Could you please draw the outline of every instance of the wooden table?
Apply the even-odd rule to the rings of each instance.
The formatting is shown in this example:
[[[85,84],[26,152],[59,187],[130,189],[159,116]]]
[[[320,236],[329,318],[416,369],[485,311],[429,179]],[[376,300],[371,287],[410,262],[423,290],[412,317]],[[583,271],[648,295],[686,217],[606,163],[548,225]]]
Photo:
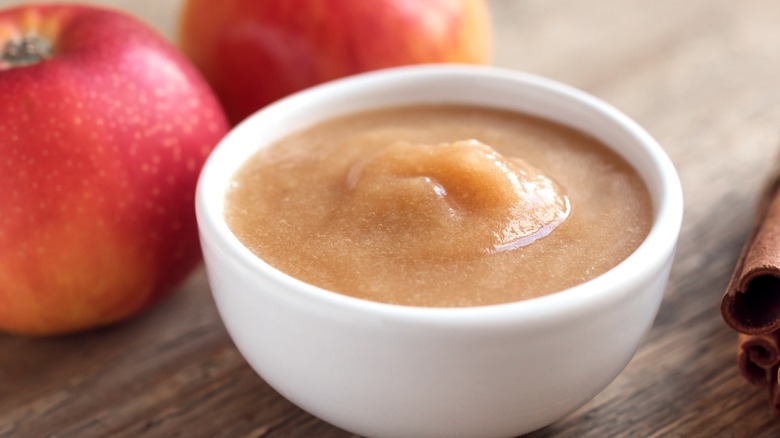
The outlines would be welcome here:
[[[660,141],[678,168],[685,194],[685,219],[676,260],[668,290],[654,326],[630,365],[608,388],[581,409],[561,421],[531,435],[540,437],[551,436],[780,436],[780,414],[768,407],[765,392],[742,381],[735,367],[736,335],[722,322],[717,306],[749,227],[758,192],[776,152],[780,133],[780,2],[773,0],[654,0],[513,0],[492,2],[496,36],[496,65],[537,73],[578,86],[617,106],[642,124]],[[153,310],[125,324],[80,335],[39,340],[0,335],[0,436],[29,437],[55,435],[59,437],[148,436],[265,436],[340,437],[350,435],[311,416],[289,403],[255,375],[233,346],[218,317],[203,272],[199,271],[171,297]],[[179,2],[129,1],[115,2],[146,19],[171,37]]]

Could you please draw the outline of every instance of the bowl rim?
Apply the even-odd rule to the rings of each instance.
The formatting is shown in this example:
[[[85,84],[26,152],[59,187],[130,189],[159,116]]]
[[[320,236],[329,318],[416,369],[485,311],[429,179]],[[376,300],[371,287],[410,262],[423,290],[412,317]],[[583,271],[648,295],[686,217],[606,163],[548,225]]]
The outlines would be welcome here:
[[[223,256],[291,291],[297,298],[315,301],[320,304],[388,319],[427,323],[434,322],[475,325],[492,325],[541,322],[555,315],[568,315],[600,308],[633,292],[634,288],[625,286],[649,275],[657,274],[674,254],[682,223],[683,207],[682,189],[679,178],[671,160],[655,139],[634,121],[613,106],[590,94],[565,84],[529,73],[489,66],[476,66],[452,64],[436,64],[395,67],[346,77],[305,89],[282,99],[258,111],[237,125],[219,143],[207,159],[198,179],[195,200],[197,220],[201,239],[215,245]],[[227,148],[234,148],[240,133],[249,130],[257,131],[269,116],[293,110],[328,94],[335,97],[357,85],[378,87],[387,80],[414,81],[424,76],[444,80],[453,76],[508,81],[562,96],[604,116],[631,136],[651,160],[652,169],[660,181],[659,203],[651,229],[644,241],[628,257],[606,272],[578,285],[535,298],[506,303],[465,307],[422,307],[383,303],[350,296],[324,289],[297,279],[271,266],[240,243],[227,226],[220,203],[216,207],[213,193],[208,189],[212,182],[233,177],[219,174],[218,162]]]

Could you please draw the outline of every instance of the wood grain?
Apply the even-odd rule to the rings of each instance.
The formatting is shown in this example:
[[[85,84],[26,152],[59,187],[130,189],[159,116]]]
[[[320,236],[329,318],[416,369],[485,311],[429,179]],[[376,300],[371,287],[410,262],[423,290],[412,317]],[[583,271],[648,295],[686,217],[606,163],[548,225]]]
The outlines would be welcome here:
[[[668,290],[654,326],[629,366],[606,390],[569,417],[530,435],[535,437],[674,436],[780,436],[780,414],[768,407],[764,391],[750,386],[738,375],[735,360],[736,336],[721,320],[717,306],[748,230],[759,189],[777,152],[780,134],[780,2],[772,0],[692,0],[685,2],[669,0],[492,0],[496,37],[495,65],[533,72],[576,85],[617,106],[649,130],[669,153],[681,176],[685,197],[685,217],[679,248]],[[80,335],[38,341],[0,334],[0,436],[21,437],[185,436],[190,437],[343,437],[351,435],[312,417],[285,400],[254,374],[231,343],[216,313],[203,271],[198,272],[162,305],[126,324]],[[178,2],[120,1],[112,2],[151,22],[170,38],[174,33]],[[0,1],[0,7],[17,2]]]

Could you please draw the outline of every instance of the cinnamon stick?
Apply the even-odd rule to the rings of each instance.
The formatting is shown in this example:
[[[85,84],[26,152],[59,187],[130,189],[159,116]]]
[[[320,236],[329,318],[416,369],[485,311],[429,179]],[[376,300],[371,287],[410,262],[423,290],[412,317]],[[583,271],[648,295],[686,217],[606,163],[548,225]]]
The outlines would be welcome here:
[[[769,334],[756,335],[739,334],[737,357],[738,366],[741,373],[749,382],[757,386],[768,386],[773,382],[771,373],[776,373],[778,364],[780,364],[780,331]]]
[[[777,169],[760,201],[755,225],[739,256],[734,272],[721,302],[721,311],[723,318],[729,325],[740,333],[755,334],[766,334],[780,329],[780,194],[777,189],[780,184],[780,169]]]

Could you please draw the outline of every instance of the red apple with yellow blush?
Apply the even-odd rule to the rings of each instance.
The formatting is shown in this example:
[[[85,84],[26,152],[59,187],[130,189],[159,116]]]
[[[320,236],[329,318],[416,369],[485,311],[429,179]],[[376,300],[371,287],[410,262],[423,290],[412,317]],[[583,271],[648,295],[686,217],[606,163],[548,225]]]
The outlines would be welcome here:
[[[482,0],[221,0],[187,0],[181,18],[180,46],[202,72],[220,98],[231,122],[235,124],[256,110],[288,94],[325,81],[361,72],[400,65],[426,63],[485,63],[489,61],[491,48],[491,29],[486,3]]]
[[[134,316],[166,295],[199,264],[200,254],[193,203],[196,181],[203,162],[228,127],[224,113],[207,84],[187,59],[146,25],[118,12],[63,4],[59,6],[24,6],[0,12],[0,331],[39,335],[61,334],[107,325]]]

